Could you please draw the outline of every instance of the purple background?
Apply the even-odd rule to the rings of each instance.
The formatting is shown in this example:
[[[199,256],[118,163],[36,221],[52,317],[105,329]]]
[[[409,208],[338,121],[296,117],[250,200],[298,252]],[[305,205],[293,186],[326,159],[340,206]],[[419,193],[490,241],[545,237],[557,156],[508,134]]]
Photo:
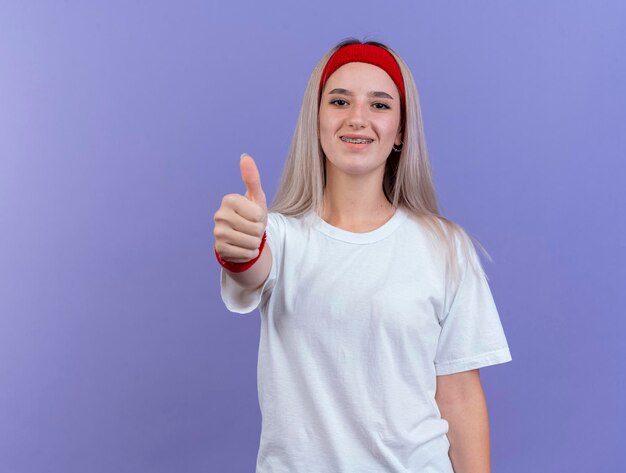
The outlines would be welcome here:
[[[420,89],[427,141],[444,213],[482,241],[495,260],[485,265],[514,361],[480,371],[490,411],[493,472],[612,472],[623,468],[625,376],[625,252],[626,64],[626,5],[620,0],[597,2],[494,1],[454,2],[284,2],[0,2],[0,472],[254,472],[260,426],[256,379],[259,311],[244,316],[228,313],[219,296],[219,267],[213,255],[213,216],[224,194],[245,192],[237,163],[244,150],[256,158],[268,199],[274,196],[308,76],[325,51],[347,36],[385,41],[408,61]]]

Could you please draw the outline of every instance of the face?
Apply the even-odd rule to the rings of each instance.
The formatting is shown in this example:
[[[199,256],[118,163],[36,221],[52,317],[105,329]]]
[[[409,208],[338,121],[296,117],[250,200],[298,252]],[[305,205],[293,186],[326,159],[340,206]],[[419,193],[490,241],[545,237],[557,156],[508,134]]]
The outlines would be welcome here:
[[[400,146],[402,138],[400,127],[401,113],[401,105],[399,92],[394,82],[383,69],[367,63],[353,62],[339,67],[326,81],[321,98],[319,114],[319,131],[321,145],[327,159],[327,172],[335,168],[350,174],[360,174],[378,171],[384,174],[384,166],[394,144]]]

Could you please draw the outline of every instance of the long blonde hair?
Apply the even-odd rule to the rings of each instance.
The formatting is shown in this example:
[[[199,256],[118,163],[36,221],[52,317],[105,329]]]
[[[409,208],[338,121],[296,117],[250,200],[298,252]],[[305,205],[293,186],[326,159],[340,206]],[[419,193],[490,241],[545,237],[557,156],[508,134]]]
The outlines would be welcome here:
[[[481,244],[473,237],[467,234],[461,226],[440,214],[437,197],[433,181],[423,128],[419,95],[411,72],[403,60],[389,46],[369,40],[366,44],[373,44],[385,48],[394,56],[401,70],[405,86],[406,116],[402,117],[403,129],[403,145],[400,153],[391,152],[387,160],[383,182],[383,192],[395,209],[401,206],[415,219],[423,224],[436,251],[444,251],[446,274],[450,274],[453,280],[458,281],[460,274],[458,250],[462,251],[462,258],[466,258],[476,272],[487,277],[472,244],[472,239],[487,257],[491,258]],[[325,64],[336,50],[348,44],[362,43],[352,38],[341,42],[324,55],[313,71],[307,84],[300,112],[278,189],[269,210],[288,216],[300,216],[311,210],[323,215],[325,178],[325,156],[320,143],[318,124],[319,100],[319,84]]]

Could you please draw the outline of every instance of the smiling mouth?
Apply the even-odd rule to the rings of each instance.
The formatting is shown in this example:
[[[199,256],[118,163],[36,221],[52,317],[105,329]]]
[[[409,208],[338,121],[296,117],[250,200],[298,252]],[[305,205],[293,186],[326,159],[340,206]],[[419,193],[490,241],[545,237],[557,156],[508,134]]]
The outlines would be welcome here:
[[[341,137],[340,139],[345,142],[349,143],[358,144],[368,144],[374,141],[372,139],[352,138]]]

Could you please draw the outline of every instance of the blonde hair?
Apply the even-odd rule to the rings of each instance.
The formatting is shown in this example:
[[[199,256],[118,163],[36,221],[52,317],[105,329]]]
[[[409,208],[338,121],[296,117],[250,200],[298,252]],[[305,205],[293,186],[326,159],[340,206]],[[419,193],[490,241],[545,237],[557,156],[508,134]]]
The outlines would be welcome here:
[[[491,258],[483,247],[474,237],[470,237],[461,226],[440,214],[427,151],[418,92],[411,72],[403,60],[390,47],[378,42],[366,42],[385,48],[394,56],[402,73],[405,89],[405,104],[406,116],[402,117],[403,129],[403,146],[400,153],[391,152],[387,160],[383,182],[383,192],[395,209],[401,206],[418,222],[422,223],[435,249],[444,254],[446,274],[450,274],[455,282],[461,276],[458,251],[462,251],[461,260],[466,259],[477,273],[486,276],[472,243],[473,239],[487,257]],[[278,189],[269,211],[289,216],[300,216],[312,210],[322,216],[324,205],[325,168],[324,164],[325,156],[321,147],[318,126],[319,96],[319,84],[324,66],[335,51],[343,46],[362,42],[351,38],[340,43],[327,52],[313,70],[306,87],[300,112]]]

